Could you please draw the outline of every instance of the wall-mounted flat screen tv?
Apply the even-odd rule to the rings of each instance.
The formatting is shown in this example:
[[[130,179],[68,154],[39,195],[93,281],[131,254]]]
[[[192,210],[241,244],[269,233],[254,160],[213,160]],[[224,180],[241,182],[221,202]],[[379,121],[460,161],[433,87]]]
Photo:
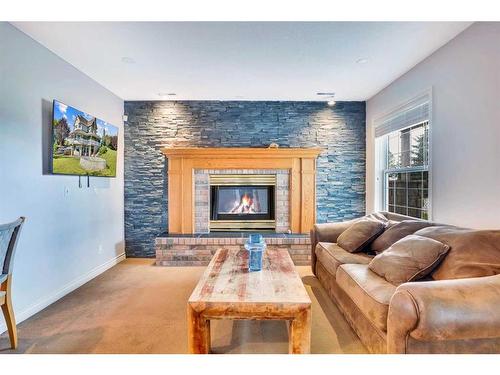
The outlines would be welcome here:
[[[52,133],[53,137],[52,148],[52,173],[68,175],[85,175],[105,177],[116,177],[116,169],[118,146],[118,128],[104,121],[54,99],[53,106]]]

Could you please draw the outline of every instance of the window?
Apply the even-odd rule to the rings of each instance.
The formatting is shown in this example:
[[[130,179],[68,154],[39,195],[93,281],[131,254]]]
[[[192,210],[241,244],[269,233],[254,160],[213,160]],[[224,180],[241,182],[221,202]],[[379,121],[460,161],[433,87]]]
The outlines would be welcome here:
[[[382,141],[383,189],[383,197],[384,207],[387,211],[423,219],[429,219],[429,135],[429,122],[426,120],[406,128],[394,131],[381,137]]]

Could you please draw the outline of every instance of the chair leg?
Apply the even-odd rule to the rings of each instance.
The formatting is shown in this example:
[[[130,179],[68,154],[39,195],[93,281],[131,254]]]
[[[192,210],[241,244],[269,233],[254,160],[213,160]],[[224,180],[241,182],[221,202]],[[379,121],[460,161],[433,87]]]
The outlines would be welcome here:
[[[17,335],[17,331],[14,313],[12,306],[10,288],[10,284],[11,280],[9,274],[9,278],[3,284],[1,289],[6,291],[5,299],[5,303],[1,306],[9,335],[12,350],[13,349],[17,349],[18,342]]]

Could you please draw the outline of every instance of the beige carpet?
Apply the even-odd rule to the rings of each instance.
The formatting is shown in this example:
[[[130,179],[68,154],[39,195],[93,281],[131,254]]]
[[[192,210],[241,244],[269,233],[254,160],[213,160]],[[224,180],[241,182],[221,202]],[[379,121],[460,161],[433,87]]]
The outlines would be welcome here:
[[[187,353],[186,302],[203,271],[204,267],[155,267],[152,259],[127,259],[29,319],[18,325],[19,347],[16,351],[9,350],[7,333],[0,335],[0,353]],[[366,353],[366,350],[334,304],[328,298],[326,293],[308,267],[297,267],[313,302],[311,353]],[[286,323],[282,321],[223,321],[212,321],[212,350],[216,353],[286,353],[288,348],[288,336]]]

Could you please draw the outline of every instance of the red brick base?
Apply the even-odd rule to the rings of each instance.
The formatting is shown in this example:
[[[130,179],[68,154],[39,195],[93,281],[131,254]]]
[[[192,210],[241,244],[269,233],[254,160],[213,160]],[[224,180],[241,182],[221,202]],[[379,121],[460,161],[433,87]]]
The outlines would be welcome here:
[[[163,266],[207,266],[216,250],[222,246],[231,249],[244,249],[243,246],[247,238],[239,238],[175,237],[158,237],[155,244],[156,254],[156,265]],[[310,253],[310,240],[308,236],[304,235],[299,237],[273,238],[265,238],[268,249],[281,248],[288,250],[295,265],[309,265],[311,256]]]

